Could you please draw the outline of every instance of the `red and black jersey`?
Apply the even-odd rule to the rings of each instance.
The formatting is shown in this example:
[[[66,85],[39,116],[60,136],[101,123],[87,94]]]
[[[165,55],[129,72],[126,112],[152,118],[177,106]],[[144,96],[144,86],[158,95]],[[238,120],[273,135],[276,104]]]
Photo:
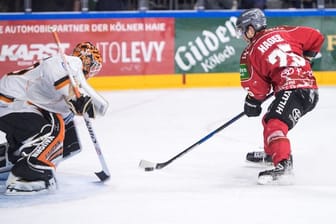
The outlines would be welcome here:
[[[240,70],[241,84],[255,99],[262,100],[270,92],[272,88],[275,93],[283,90],[301,88],[317,88],[316,80],[312,73],[311,65],[305,56],[310,56],[320,52],[325,37],[317,30],[309,27],[298,26],[298,27],[279,26],[277,27],[263,30],[257,33],[250,44],[246,47],[241,56],[240,63]]]

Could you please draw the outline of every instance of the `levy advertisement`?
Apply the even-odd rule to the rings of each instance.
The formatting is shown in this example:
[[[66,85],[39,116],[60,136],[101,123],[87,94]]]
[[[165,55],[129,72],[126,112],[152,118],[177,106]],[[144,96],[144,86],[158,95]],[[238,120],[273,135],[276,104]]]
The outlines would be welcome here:
[[[152,74],[170,74],[174,73],[174,61],[173,57],[174,47],[174,38],[175,32],[173,19],[162,19],[147,18],[143,19],[111,19],[67,20],[44,20],[12,21],[0,22],[0,62],[2,70],[2,74],[15,70],[19,70],[28,67],[37,61],[48,57],[58,52],[57,46],[50,32],[50,27],[55,28],[61,40],[61,46],[66,54],[71,54],[74,47],[80,42],[89,41],[96,45],[100,51],[103,59],[103,68],[99,75],[116,75],[120,76],[127,75]]]

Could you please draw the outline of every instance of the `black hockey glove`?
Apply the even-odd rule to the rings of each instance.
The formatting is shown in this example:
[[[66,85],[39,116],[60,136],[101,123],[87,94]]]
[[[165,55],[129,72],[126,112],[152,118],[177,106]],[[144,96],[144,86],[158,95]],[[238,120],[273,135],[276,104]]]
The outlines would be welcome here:
[[[92,98],[89,96],[84,96],[82,95],[78,98],[69,100],[70,109],[71,109],[74,114],[78,114],[83,115],[81,114],[87,113],[90,118],[95,118],[95,111],[94,106],[92,103]]]
[[[249,117],[254,117],[259,116],[262,110],[261,105],[262,102],[258,100],[257,100],[252,97],[248,95],[247,95],[245,99],[244,109],[244,113]]]

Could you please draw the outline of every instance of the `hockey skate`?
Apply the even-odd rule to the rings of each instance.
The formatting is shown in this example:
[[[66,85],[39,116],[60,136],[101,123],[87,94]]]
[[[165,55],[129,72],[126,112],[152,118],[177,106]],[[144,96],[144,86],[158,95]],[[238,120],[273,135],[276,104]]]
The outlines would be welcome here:
[[[258,184],[264,185],[271,184],[278,184],[276,183],[283,184],[291,184],[292,180],[291,181],[293,167],[293,163],[292,156],[288,159],[283,160],[276,165],[273,169],[263,171],[259,173],[258,178]]]
[[[32,195],[44,193],[54,192],[57,188],[57,184],[56,179],[54,175],[54,168],[39,165],[35,165],[29,164],[28,160],[25,156],[21,159],[17,161],[13,167],[10,173],[6,182],[6,188],[5,195]]]
[[[251,163],[266,166],[272,166],[273,164],[272,157],[268,155],[263,151],[256,151],[252,152],[248,152],[246,155],[246,161],[247,161]]]
[[[54,192],[57,188],[56,178],[52,177],[47,181],[45,180],[27,181],[21,178],[16,176],[11,172],[10,172],[9,176],[6,182],[6,188],[5,195],[31,195],[47,193]]]

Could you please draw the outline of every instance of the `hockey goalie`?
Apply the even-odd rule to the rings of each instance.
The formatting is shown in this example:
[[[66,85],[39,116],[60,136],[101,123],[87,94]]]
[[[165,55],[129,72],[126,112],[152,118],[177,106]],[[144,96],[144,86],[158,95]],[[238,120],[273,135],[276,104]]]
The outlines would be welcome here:
[[[82,42],[75,47],[71,56],[58,54],[45,59],[24,70],[9,73],[3,76],[0,81],[0,129],[5,135],[7,142],[0,145],[0,173],[8,173],[5,195],[20,195],[33,194],[57,190],[57,184],[55,176],[55,168],[59,162],[81,151],[81,146],[73,119],[75,115],[81,115],[85,113],[91,118],[95,118],[96,114],[104,115],[108,106],[107,101],[98,94],[85,80],[95,75],[102,69],[102,59],[100,53],[96,47],[90,42]],[[69,77],[71,75],[80,87],[80,97],[75,97]]]

